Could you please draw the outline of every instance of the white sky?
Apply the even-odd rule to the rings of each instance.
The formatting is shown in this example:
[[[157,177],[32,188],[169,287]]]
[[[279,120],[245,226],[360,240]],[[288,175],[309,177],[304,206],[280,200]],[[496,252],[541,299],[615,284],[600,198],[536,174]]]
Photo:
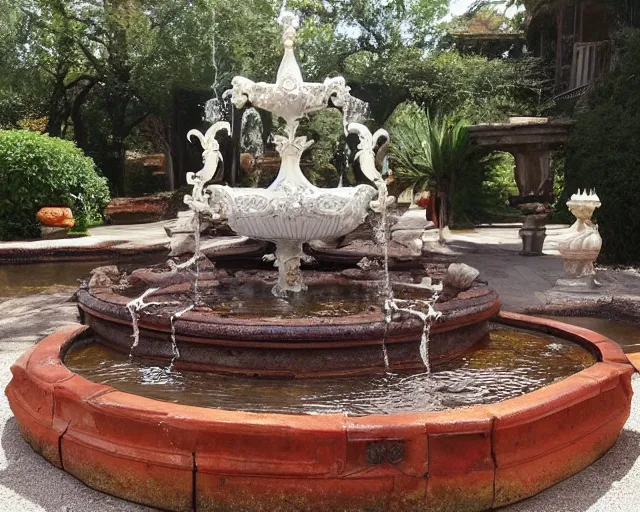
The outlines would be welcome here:
[[[450,0],[450,15],[457,16],[465,13],[468,9],[476,0]]]
[[[469,8],[477,0],[450,0],[449,10],[449,14],[445,18],[445,20],[450,20],[454,16],[458,16],[464,14]],[[515,15],[518,10],[516,6],[508,8],[505,14],[510,18]]]

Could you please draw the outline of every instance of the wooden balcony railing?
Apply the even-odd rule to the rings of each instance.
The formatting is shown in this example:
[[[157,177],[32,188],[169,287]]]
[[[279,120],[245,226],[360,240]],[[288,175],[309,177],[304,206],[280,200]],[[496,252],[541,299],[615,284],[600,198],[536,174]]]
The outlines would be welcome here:
[[[600,42],[578,43],[574,44],[573,56],[570,81],[569,90],[571,90],[589,85],[601,74],[607,69],[609,62],[610,45],[609,41],[598,41]]]

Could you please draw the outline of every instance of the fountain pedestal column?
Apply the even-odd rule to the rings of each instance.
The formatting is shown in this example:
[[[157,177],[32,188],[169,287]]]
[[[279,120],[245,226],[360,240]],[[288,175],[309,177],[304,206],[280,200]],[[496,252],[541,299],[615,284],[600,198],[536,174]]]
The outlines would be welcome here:
[[[303,255],[302,244],[300,241],[284,241],[276,241],[276,249],[275,254],[279,272],[278,279],[278,283],[274,289],[274,294],[281,295],[287,292],[300,292],[307,288],[303,283],[300,267],[300,260]]]

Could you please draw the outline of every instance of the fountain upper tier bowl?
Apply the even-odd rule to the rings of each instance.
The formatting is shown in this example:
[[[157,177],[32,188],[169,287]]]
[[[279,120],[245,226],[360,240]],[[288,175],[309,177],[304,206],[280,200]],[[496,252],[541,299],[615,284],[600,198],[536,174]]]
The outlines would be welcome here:
[[[231,275],[222,269],[200,273],[198,306],[176,318],[171,318],[193,300],[191,282],[162,285],[144,297],[146,302],[159,304],[146,306],[137,313],[138,343],[132,351],[135,356],[168,363],[174,356],[171,334],[173,330],[180,357],[175,362],[177,367],[235,374],[288,377],[339,375],[385,372],[383,339],[386,343],[390,367],[397,369],[423,368],[420,345],[424,324],[419,318],[406,315],[395,316],[387,325],[381,306],[379,274],[373,272],[375,279],[349,278],[350,270],[340,274],[304,272],[309,289],[286,300],[273,295],[270,290],[277,276],[273,271],[238,271]],[[436,303],[436,310],[443,314],[432,326],[429,360],[435,361],[452,358],[466,351],[487,333],[487,320],[498,312],[500,303],[494,290],[478,283],[449,301]],[[85,323],[110,346],[127,354],[132,348],[132,315],[127,306],[148,284],[130,287],[106,286],[81,289],[78,293],[79,306]],[[405,284],[415,276],[408,272],[392,272],[391,278],[397,298],[411,300],[419,306],[431,298],[431,290]]]
[[[212,187],[224,196],[229,224],[236,232],[254,239],[279,242],[286,241],[295,242],[301,249],[301,243],[324,238],[341,236],[355,230],[364,220],[368,207],[377,192],[371,186],[363,185],[353,188],[320,189],[308,183],[297,184],[288,180],[276,181],[273,187],[266,190],[224,187]]]

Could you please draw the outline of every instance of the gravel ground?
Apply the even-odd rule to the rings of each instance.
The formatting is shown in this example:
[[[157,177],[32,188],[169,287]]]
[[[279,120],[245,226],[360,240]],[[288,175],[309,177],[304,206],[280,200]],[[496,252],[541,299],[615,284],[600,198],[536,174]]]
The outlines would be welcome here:
[[[55,468],[33,452],[20,436],[16,423],[3,392],[0,396],[0,512],[28,512],[35,511],[58,512],[140,512],[154,510],[108,496],[90,489],[69,475]],[[640,377],[634,376],[633,385],[635,393],[631,416],[614,448],[600,460],[579,474],[527,501],[502,509],[509,512],[632,512],[640,510]],[[0,389],[4,390],[10,379],[10,365],[35,342],[51,330],[52,325],[75,321],[74,305],[64,303],[65,293],[46,296],[44,294],[0,303],[0,317],[5,319],[0,324]]]

